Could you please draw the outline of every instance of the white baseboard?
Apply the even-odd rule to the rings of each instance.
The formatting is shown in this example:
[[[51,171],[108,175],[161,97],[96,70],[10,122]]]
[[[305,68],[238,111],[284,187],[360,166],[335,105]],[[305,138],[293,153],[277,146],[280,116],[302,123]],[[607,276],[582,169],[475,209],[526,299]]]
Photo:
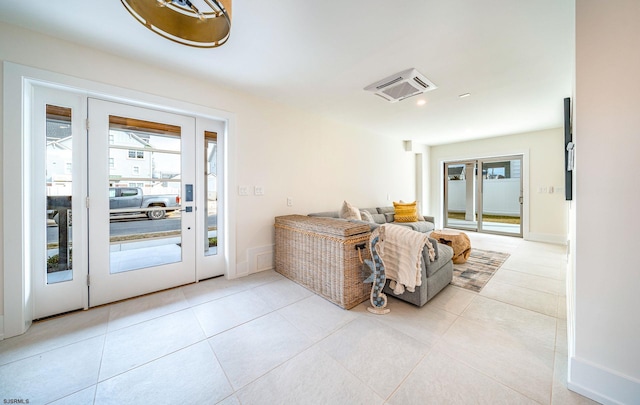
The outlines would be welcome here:
[[[567,383],[568,388],[582,395],[604,404],[629,404],[636,403],[640,397],[640,382],[630,377],[597,365],[582,359],[571,357],[569,361],[569,373]]]
[[[234,276],[229,278],[238,278],[243,277],[249,275],[248,267],[249,267],[247,262],[243,262],[237,262],[236,265],[236,271]]]
[[[567,245],[567,235],[550,234],[538,233],[534,233],[530,232],[524,236],[525,241],[526,240],[537,242],[550,243],[554,244]]]

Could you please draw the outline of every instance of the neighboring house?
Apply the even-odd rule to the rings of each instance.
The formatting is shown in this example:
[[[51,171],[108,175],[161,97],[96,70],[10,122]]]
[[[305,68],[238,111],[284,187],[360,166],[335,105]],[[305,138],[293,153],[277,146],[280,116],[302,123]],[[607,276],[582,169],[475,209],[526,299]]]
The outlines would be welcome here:
[[[63,120],[58,120],[48,119],[47,122],[46,172],[47,190],[47,195],[53,196],[60,195],[71,195],[72,151],[71,129],[69,123]]]
[[[144,149],[150,149],[149,137],[127,132],[110,130],[109,141],[110,146],[129,147],[129,149],[121,148],[110,148],[109,159],[111,186],[116,187],[144,187],[149,186],[149,182],[141,180],[139,181],[131,180],[137,178],[151,178],[153,173],[153,163],[152,154]]]

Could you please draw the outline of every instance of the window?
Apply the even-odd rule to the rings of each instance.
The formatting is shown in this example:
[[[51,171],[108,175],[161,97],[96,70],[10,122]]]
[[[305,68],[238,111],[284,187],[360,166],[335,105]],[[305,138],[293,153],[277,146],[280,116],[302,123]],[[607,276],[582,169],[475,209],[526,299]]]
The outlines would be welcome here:
[[[66,164],[65,169],[66,173],[71,173],[72,171],[72,163],[70,162],[66,162]]]
[[[503,167],[493,167],[495,168],[491,168],[487,169],[487,173],[486,177],[487,179],[491,179],[504,178],[505,176],[505,168]]]
[[[483,163],[483,177],[486,179],[497,179],[512,178],[519,177],[519,161],[512,162],[510,161],[506,161],[504,162],[489,162]]]
[[[133,166],[133,174],[139,174],[139,166]]]
[[[138,194],[138,190],[134,188],[123,188],[121,191],[121,196],[124,197],[136,196]]]
[[[128,153],[128,157],[131,159],[144,159],[144,151],[140,150],[129,150]]]
[[[109,144],[113,144],[114,142],[114,136],[115,135],[111,134],[109,136]]]
[[[115,166],[114,162],[114,158],[109,158],[109,166],[110,168],[114,168]]]

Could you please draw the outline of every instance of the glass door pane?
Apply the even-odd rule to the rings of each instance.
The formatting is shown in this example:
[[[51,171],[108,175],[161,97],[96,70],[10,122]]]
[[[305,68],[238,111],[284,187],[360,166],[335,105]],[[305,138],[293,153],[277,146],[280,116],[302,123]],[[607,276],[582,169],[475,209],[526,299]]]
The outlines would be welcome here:
[[[46,137],[45,166],[47,224],[46,241],[47,263],[47,272],[46,283],[50,284],[73,280],[72,261],[72,226],[73,144],[71,120],[72,109],[48,104],[46,104]]]
[[[472,230],[477,230],[475,189],[475,175],[476,161],[468,162],[454,162],[445,164],[446,200],[446,215],[445,227],[458,228]]]
[[[196,172],[201,175],[196,179],[196,188],[201,191],[195,196],[200,208],[196,211],[196,219],[197,233],[195,258],[197,279],[202,280],[224,274],[227,263],[225,240],[224,191],[224,167],[226,125],[224,121],[206,118],[196,118],[196,156],[200,157],[196,162]]]
[[[510,157],[490,160],[486,159],[481,161],[482,174],[481,179],[481,198],[482,202],[481,217],[481,229],[486,232],[518,235],[522,235],[522,186],[521,165],[522,159],[518,157]]]
[[[182,257],[181,218],[181,127],[111,115],[109,119],[109,180],[108,184],[110,223],[110,273],[116,273],[165,264],[180,262]]]
[[[217,224],[218,204],[218,198],[217,187],[218,177],[217,166],[218,150],[217,133],[208,131],[205,131],[205,144],[204,148],[205,154],[204,158],[205,170],[205,184],[204,182],[206,203],[205,208],[205,242],[204,251],[206,256],[217,255],[218,239],[217,234],[218,228]]]

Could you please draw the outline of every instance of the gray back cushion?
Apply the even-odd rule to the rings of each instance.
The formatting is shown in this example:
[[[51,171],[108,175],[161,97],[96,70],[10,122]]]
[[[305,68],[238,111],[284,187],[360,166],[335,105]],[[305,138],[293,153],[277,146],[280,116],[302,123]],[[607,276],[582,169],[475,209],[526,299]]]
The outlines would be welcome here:
[[[395,210],[393,206],[390,206],[386,207],[378,207],[377,209],[378,213],[383,214],[391,213],[394,214],[395,212]]]

